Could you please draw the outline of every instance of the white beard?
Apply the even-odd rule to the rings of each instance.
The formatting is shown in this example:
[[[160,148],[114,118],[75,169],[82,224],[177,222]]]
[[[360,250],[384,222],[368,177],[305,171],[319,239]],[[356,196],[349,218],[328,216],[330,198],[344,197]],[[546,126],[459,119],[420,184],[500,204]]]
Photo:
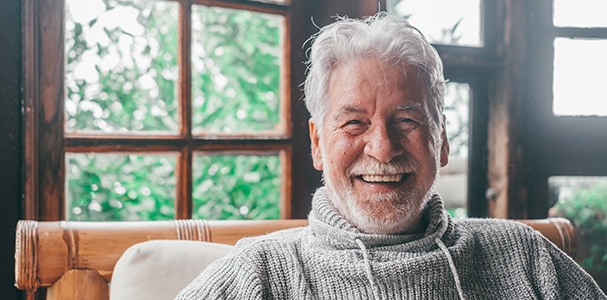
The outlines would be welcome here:
[[[418,233],[423,230],[421,219],[423,209],[434,190],[438,171],[438,167],[432,185],[428,190],[424,190],[413,181],[409,182],[410,186],[406,189],[392,192],[370,195],[362,199],[354,195],[352,182],[338,182],[336,187],[336,181],[330,176],[331,172],[323,172],[323,176],[331,201],[335,207],[344,218],[361,231],[366,233],[383,234]],[[355,162],[347,174],[349,178],[353,170],[360,172],[365,170],[370,174],[375,173],[380,174],[386,170],[403,170],[403,172],[411,172],[417,176],[415,163],[407,161],[399,160],[385,164],[375,161],[371,158],[366,158],[359,162]],[[323,165],[330,168],[329,162],[324,160]],[[323,160],[327,156],[323,154]]]

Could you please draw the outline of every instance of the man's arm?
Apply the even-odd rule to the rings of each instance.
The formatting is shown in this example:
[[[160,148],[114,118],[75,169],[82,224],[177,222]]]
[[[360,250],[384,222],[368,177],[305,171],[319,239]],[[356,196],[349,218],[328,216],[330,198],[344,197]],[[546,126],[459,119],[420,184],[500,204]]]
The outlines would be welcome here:
[[[175,299],[179,300],[210,299],[263,299],[263,291],[260,279],[253,265],[243,260],[242,256],[236,256],[230,255],[211,264],[191,283],[183,290],[179,294]]]
[[[546,239],[542,237],[544,247],[541,247],[540,260],[535,269],[536,274],[535,279],[539,284],[539,288],[543,296],[548,296],[545,298],[566,299],[602,299],[607,300],[607,296],[603,293],[591,276],[582,269],[576,262]],[[555,276],[550,276],[549,273],[554,272]]]

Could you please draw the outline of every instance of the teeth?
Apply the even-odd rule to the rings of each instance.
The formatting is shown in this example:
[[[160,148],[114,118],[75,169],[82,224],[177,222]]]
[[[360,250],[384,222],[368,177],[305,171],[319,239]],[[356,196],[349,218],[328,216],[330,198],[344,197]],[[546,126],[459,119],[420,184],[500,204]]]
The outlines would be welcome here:
[[[362,175],[361,177],[364,181],[369,182],[397,182],[401,181],[404,175],[402,174],[397,174],[395,175]]]

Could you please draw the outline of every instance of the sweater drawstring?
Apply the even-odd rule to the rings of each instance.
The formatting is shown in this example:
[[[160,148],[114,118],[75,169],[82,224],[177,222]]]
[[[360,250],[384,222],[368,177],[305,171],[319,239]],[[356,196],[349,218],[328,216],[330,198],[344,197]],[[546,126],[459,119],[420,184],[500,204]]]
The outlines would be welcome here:
[[[367,277],[368,280],[371,286],[374,296],[375,300],[380,300],[379,293],[374,279],[370,262],[368,256],[368,251],[366,247],[362,241],[356,237],[355,241],[359,247],[361,249],[365,265],[365,269]]]
[[[448,249],[442,241],[437,237],[434,241],[445,255],[448,261],[449,266],[455,282],[459,297],[459,299],[464,300],[463,291],[461,287],[460,279],[451,255]]]

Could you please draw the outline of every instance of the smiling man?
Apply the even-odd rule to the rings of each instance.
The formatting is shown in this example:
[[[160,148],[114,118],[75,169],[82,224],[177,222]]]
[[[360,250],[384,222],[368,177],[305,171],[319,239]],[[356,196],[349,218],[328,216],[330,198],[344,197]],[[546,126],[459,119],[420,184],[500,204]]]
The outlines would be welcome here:
[[[312,116],[309,122],[314,167],[323,172],[325,186],[315,192],[309,219],[309,226],[241,240],[231,254],[211,265],[179,295],[179,299],[585,299],[607,299],[593,280],[568,257],[549,242],[526,226],[507,221],[470,219],[456,222],[449,217],[433,188],[440,167],[448,163],[449,146],[445,132],[445,119],[442,113],[444,82],[442,63],[436,51],[417,30],[401,18],[381,13],[365,20],[342,19],[321,29],[313,42],[305,85],[306,105]]]
[[[423,229],[421,213],[432,191],[439,167],[446,165],[449,149],[442,120],[437,117],[439,108],[425,96],[427,92],[421,72],[416,71],[418,67],[403,61],[384,61],[369,54],[342,62],[333,69],[328,84],[328,101],[324,120],[310,120],[313,159],[315,168],[323,171],[328,194],[336,209],[353,225],[364,232],[389,234],[408,233],[421,233]],[[435,82],[439,87],[443,82]]]

